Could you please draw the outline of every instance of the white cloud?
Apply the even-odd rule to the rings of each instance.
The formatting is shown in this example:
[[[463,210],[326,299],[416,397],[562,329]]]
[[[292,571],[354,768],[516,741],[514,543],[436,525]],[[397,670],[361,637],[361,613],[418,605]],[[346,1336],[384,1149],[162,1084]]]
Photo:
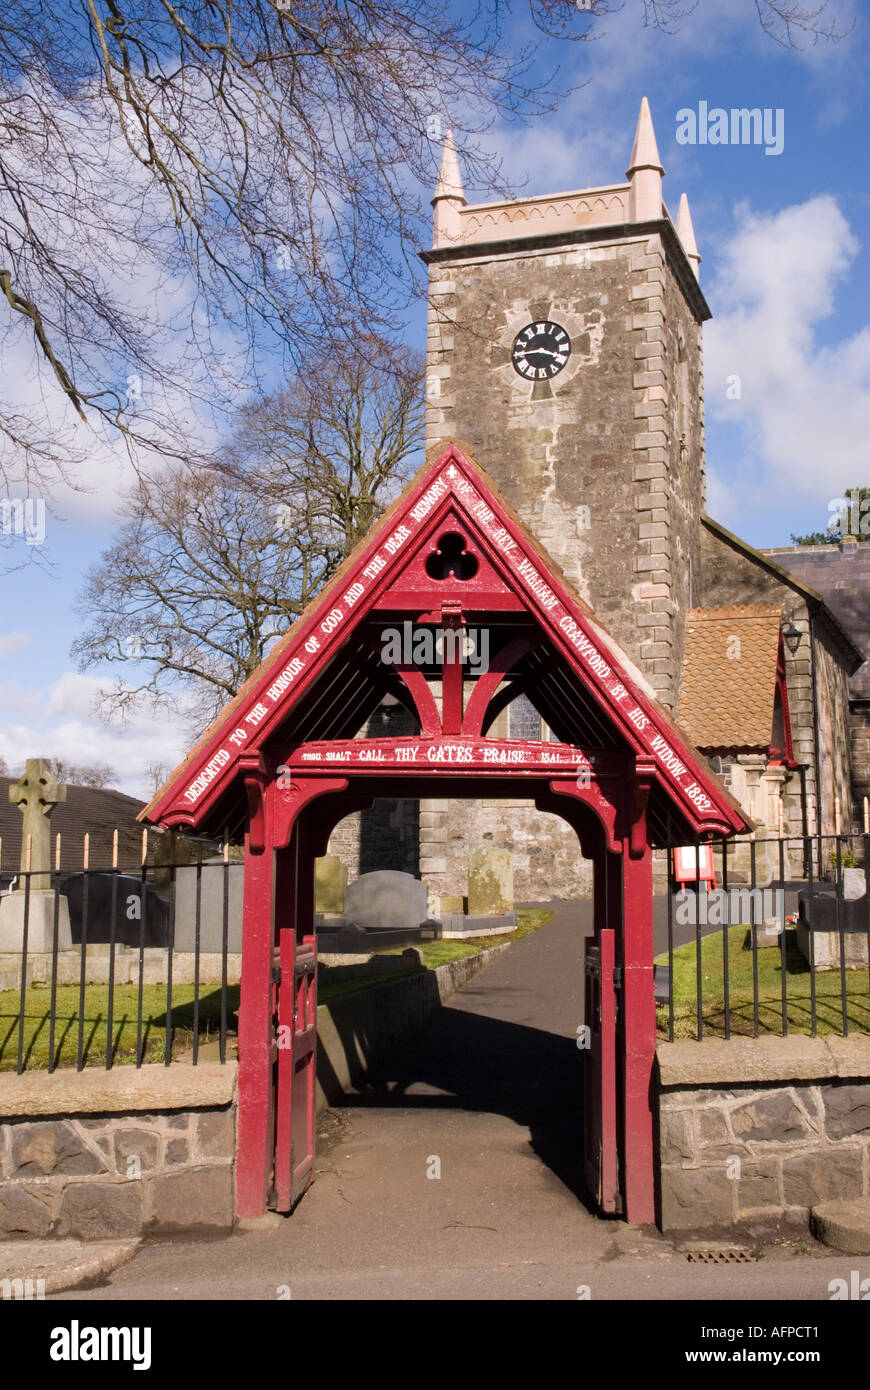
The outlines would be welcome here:
[[[189,723],[182,713],[136,713],[125,727],[109,726],[96,715],[94,705],[98,690],[107,679],[66,671],[45,691],[26,689],[10,681],[0,686],[0,756],[12,771],[21,770],[27,757],[53,756],[76,765],[108,764],[117,772],[116,788],[147,800],[154,786],[144,771],[150,763],[162,763],[169,771],[182,760],[192,741]]]
[[[720,251],[720,267],[708,297],[723,308],[705,331],[706,405],[711,415],[736,426],[742,446],[739,461],[725,468],[712,461],[711,509],[725,521],[737,519],[749,506],[781,511],[811,504],[820,530],[828,519],[827,501],[849,485],[863,481],[870,416],[870,327],[831,344],[821,341],[822,325],[834,313],[836,293],[843,285],[859,246],[834,197],[821,195],[773,214],[756,214],[744,204],[735,210],[735,229]],[[740,378],[741,399],[727,399],[726,380],[735,375]]]
[[[26,649],[32,645],[33,638],[31,633],[24,631],[13,631],[5,634],[0,634],[0,661],[4,659]]]

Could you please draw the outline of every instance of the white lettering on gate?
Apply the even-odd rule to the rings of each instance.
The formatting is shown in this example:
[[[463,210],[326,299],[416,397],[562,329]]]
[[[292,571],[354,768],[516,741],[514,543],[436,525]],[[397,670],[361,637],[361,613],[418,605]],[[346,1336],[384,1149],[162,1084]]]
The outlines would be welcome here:
[[[218,773],[230,759],[230,752],[222,747],[206,765],[185,791],[184,795],[189,803],[193,804]]]
[[[305,669],[305,664],[299,657],[294,657],[288,663],[266,692],[266,695],[274,704],[293,681],[300,672]]]
[[[385,547],[389,555],[394,555],[404,541],[410,538],[411,532],[406,526],[400,525],[390,538],[385,542]]]
[[[423,495],[410,514],[417,522],[425,517],[435,504],[448,490],[447,485],[439,477]]]

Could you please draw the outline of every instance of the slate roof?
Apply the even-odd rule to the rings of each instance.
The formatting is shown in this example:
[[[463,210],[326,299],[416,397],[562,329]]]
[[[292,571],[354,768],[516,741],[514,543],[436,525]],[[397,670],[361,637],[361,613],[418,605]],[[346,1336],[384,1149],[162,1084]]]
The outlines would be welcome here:
[[[732,605],[724,607],[693,608],[688,612],[678,720],[699,750],[765,751],[771,744],[781,612],[778,605]]]
[[[116,790],[67,785],[67,800],[55,806],[50,819],[52,842],[52,867],[54,863],[54,836],[61,834],[61,870],[71,872],[82,868],[84,834],[89,833],[89,862],[92,869],[111,866],[112,835],[115,828],[119,829],[119,866],[133,869],[141,863],[142,827],[135,819],[145,803]],[[9,801],[8,788],[19,779],[3,775],[0,779],[0,835],[2,839],[2,869],[5,875],[17,872],[20,862],[22,815],[17,805]]]
[[[822,595],[826,604],[866,658],[870,657],[870,542],[844,541],[837,544],[766,549],[763,553]],[[854,700],[870,700],[870,661],[866,661],[849,680],[850,697]]]

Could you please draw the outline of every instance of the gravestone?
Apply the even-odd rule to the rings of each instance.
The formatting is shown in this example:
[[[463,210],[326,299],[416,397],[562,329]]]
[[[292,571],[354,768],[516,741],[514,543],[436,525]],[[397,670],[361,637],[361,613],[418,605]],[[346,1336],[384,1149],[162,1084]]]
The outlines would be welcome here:
[[[329,916],[343,917],[345,913],[345,899],[347,887],[347,868],[336,855],[326,855],[315,859],[315,912]]]
[[[370,930],[415,930],[427,920],[428,894],[426,885],[409,874],[391,870],[381,870],[362,875],[347,887],[345,898],[345,914],[348,922]]]
[[[66,786],[53,777],[48,761],[28,758],[24,775],[9,788],[9,801],[18,804],[23,816],[19,880],[15,890],[0,899],[0,952],[22,953],[26,925],[28,954],[48,953],[53,950],[54,932],[55,894],[51,886],[51,854],[50,817],[55,804],[66,799]],[[58,895],[57,947],[60,951],[72,949],[69,913],[66,897]]]
[[[493,846],[474,849],[468,857],[468,916],[495,916],[511,911],[513,907],[513,879],[511,855],[509,850]]]

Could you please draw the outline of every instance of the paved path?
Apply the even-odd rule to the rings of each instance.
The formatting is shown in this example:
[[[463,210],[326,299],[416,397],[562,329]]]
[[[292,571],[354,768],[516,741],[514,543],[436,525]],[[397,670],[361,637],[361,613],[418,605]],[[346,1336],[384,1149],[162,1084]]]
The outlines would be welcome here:
[[[275,1298],[282,1287],[296,1298],[427,1299],[576,1298],[578,1285],[589,1285],[593,1297],[699,1297],[701,1282],[732,1297],[776,1297],[775,1285],[757,1277],[760,1267],[742,1266],[729,1270],[688,1265],[661,1236],[593,1216],[578,1195],[582,1136],[580,1058],[574,1038],[582,1018],[583,932],[575,907],[558,904],[552,921],[488,966],[337,1110],[322,1119],[330,1135],[319,1152],[316,1181],[290,1218],[270,1217],[261,1228],[209,1243],[179,1240],[147,1246],[102,1289],[68,1298]],[[807,1275],[816,1297],[826,1297],[828,1261]]]

